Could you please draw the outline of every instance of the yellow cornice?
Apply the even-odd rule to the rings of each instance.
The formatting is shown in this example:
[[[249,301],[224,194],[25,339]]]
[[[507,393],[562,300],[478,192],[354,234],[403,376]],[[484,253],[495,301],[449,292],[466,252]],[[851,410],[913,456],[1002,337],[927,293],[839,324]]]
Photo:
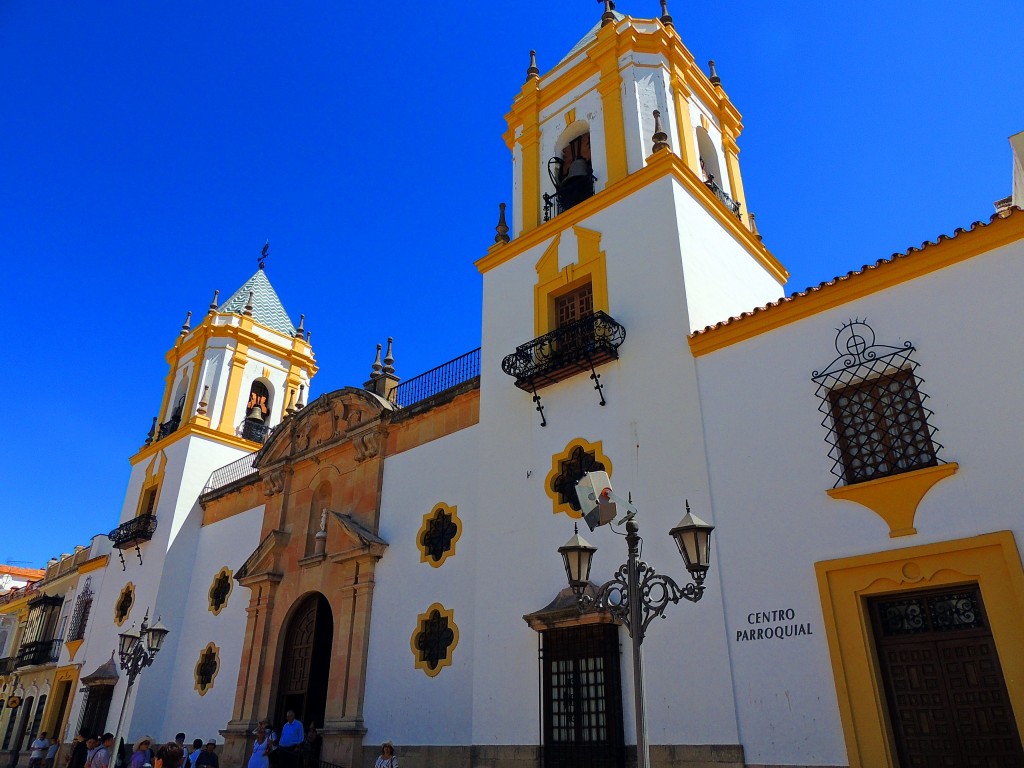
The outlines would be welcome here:
[[[223,338],[234,339],[250,346],[277,354],[293,365],[303,365],[308,368],[311,376],[318,370],[316,365],[311,346],[301,339],[287,336],[272,328],[252,321],[251,318],[243,318],[243,325],[213,325],[213,319],[217,316],[235,316],[231,314],[218,313],[219,315],[208,314],[200,325],[195,328],[183,341],[179,339],[167,354],[168,363],[179,360],[188,353],[199,350],[207,345],[212,338]],[[254,325],[263,328],[279,337],[279,342],[271,341],[251,330]]]
[[[859,272],[844,276],[803,293],[784,299],[748,314],[695,333],[689,337],[690,350],[695,357],[710,353],[798,321],[983,254],[1024,238],[1024,212],[1017,211],[1006,217],[994,217],[988,225],[976,225],[970,230],[957,230],[953,237],[941,236],[936,243],[927,243],[921,248],[894,256],[892,260],[870,266]]]
[[[482,274],[506,262],[631,195],[640,189],[670,174],[688,191],[704,203],[705,207],[718,221],[780,284],[784,285],[789,276],[788,271],[715,195],[673,152],[659,152],[652,157],[644,168],[632,173],[570,209],[507,243],[496,244],[489,249],[487,255],[476,261],[475,265]]]
[[[90,572],[105,567],[109,560],[109,554],[104,554],[89,560],[79,566],[78,571],[79,574],[89,573]]]
[[[262,446],[258,443],[254,442],[192,422],[183,422],[179,428],[170,435],[139,450],[129,461],[132,466],[150,457],[186,436],[196,436],[205,438],[249,452],[256,451]]]

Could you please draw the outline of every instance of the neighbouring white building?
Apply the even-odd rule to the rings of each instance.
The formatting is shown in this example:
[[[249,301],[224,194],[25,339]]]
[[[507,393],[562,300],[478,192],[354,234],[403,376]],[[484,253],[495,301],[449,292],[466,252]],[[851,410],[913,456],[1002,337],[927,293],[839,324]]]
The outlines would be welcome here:
[[[262,269],[193,328],[187,320],[171,353],[165,397],[149,440],[133,458],[128,494],[78,661],[83,683],[65,727],[115,728],[128,682],[110,656],[125,628],[158,617],[171,630],[152,667],[139,676],[123,714],[123,734],[222,736],[224,765],[244,765],[256,721],[293,709],[324,734],[322,760],[333,765],[371,766],[381,740],[394,739],[404,767],[621,767],[634,758],[637,709],[630,639],[612,611],[579,612],[558,551],[582,520],[575,484],[589,471],[603,471],[636,508],[644,562],[684,586],[691,580],[669,533],[688,509],[715,526],[702,599],[669,606],[644,639],[646,733],[654,766],[1024,766],[1024,657],[1016,651],[1024,626],[1024,578],[1020,554],[1022,478],[1013,466],[1022,443],[1024,356],[1012,339],[1024,315],[1017,293],[1024,280],[1021,135],[1014,137],[1014,193],[990,219],[782,300],[787,272],[756,231],[738,160],[741,119],[716,74],[698,67],[669,17],[633,19],[607,8],[599,23],[548,73],[531,63],[508,117],[507,143],[513,158],[513,210],[476,266],[483,275],[482,347],[421,377],[398,382],[390,341],[364,385],[308,398],[316,365],[306,336],[293,325]],[[583,528],[593,546],[592,590],[611,577],[627,555],[612,526]]]

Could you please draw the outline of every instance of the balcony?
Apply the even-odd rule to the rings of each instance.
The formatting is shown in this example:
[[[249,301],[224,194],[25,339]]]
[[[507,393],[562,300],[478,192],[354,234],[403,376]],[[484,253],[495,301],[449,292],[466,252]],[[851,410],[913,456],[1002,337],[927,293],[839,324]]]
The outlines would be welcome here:
[[[122,524],[107,535],[114,547],[121,550],[137,546],[141,543],[151,540],[157,527],[157,520],[154,514],[146,514],[134,518]]]
[[[20,667],[55,663],[58,659],[63,642],[59,639],[52,639],[24,644],[19,650],[15,662],[15,667]]]
[[[709,175],[704,183],[719,199],[737,218],[741,218],[740,209],[740,203],[733,201],[729,194],[724,191],[715,181],[713,175]]]
[[[618,359],[618,348],[624,341],[626,332],[623,326],[603,312],[598,311],[589,316],[562,326],[555,330],[517,347],[515,352],[506,356],[502,362],[502,371],[515,378],[515,385],[524,391],[532,392],[563,380],[580,372],[591,371],[598,365],[608,361]]]
[[[4,658],[0,658],[0,676],[10,675],[16,669],[16,657],[8,657]]]
[[[260,421],[246,418],[242,423],[241,430],[241,435],[244,439],[261,444],[265,443],[270,433],[272,428]]]

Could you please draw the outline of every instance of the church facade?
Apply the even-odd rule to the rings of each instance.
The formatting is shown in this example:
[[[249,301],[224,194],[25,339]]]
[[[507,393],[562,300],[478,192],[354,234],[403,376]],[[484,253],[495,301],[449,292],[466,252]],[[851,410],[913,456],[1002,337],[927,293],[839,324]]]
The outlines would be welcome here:
[[[599,23],[548,73],[531,64],[506,120],[513,165],[513,213],[502,208],[494,244],[475,262],[484,279],[481,348],[420,377],[399,381],[391,341],[379,351],[366,384],[310,397],[316,362],[301,323],[294,325],[262,268],[224,303],[216,297],[200,323],[187,320],[170,352],[165,398],[146,443],[135,456],[125,504],[97,585],[87,632],[72,665],[83,682],[59,720],[66,738],[80,724],[138,735],[221,737],[224,765],[244,765],[257,721],[293,710],[325,737],[321,759],[332,766],[371,766],[381,740],[393,739],[404,765],[506,768],[634,765],[640,705],[652,766],[795,766],[1024,765],[1024,661],[1015,649],[1024,624],[1020,474],[1014,465],[1024,411],[1019,396],[1024,361],[1012,336],[1024,313],[1016,294],[1024,276],[1024,187],[989,220],[781,300],[788,272],[762,242],[744,192],[737,144],[743,123],[716,74],[698,67],[668,15],[638,20],[607,8]],[[639,705],[630,636],[614,609],[580,611],[558,550],[569,538],[596,546],[587,594],[594,595],[628,556],[617,524],[587,529],[577,482],[603,471],[640,532],[643,562],[684,589],[694,580],[669,533],[688,511],[713,525],[710,570],[695,583],[700,599],[669,604],[643,640],[644,695]],[[115,660],[119,634],[144,620],[167,625],[167,641],[131,688]]]

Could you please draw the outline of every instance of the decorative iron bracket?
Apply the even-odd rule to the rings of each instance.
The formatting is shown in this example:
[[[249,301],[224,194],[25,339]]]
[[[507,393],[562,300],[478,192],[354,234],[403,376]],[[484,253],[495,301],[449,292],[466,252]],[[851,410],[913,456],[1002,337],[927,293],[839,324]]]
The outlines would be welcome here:
[[[600,382],[600,374],[597,373],[592,359],[588,355],[587,359],[591,369],[591,373],[590,377],[595,383],[594,389],[598,391],[600,398],[600,405],[605,407],[606,401],[603,392],[603,388]]]
[[[536,404],[536,410],[540,413],[542,421],[540,426],[545,427],[547,426],[546,418],[544,412],[544,408],[541,403],[541,399],[534,385],[532,399]]]

